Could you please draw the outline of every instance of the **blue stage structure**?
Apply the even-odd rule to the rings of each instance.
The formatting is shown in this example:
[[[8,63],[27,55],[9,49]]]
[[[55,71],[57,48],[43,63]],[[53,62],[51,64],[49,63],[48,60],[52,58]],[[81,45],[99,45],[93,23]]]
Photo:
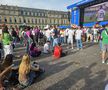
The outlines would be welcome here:
[[[69,6],[67,6],[67,8],[70,13],[70,23],[72,24],[76,24],[77,25],[91,27],[97,23],[98,21],[84,22],[84,18],[85,18],[84,14],[85,12],[85,8],[93,6],[106,2],[106,3],[104,4],[108,4],[108,0],[83,0],[79,2],[71,5]],[[98,24],[103,25],[108,23],[108,20],[103,20],[98,22],[100,23]],[[90,19],[94,18],[95,17],[90,17]],[[108,6],[108,5],[105,5],[107,6]]]

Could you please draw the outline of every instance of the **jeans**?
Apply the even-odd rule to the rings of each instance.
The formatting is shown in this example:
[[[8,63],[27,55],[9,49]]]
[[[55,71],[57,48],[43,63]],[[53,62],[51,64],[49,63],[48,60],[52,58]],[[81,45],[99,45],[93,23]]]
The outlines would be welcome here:
[[[29,37],[26,43],[26,53],[30,54],[29,53],[29,48],[31,43],[31,39]]]
[[[60,40],[61,43],[64,43],[64,37],[61,37]]]
[[[82,48],[82,40],[81,39],[78,39],[76,40],[77,48],[80,48],[78,49]]]
[[[55,38],[53,42],[53,47],[55,47],[55,45],[58,45],[58,38]]]
[[[17,37],[13,37],[13,42],[15,46],[17,42]]]

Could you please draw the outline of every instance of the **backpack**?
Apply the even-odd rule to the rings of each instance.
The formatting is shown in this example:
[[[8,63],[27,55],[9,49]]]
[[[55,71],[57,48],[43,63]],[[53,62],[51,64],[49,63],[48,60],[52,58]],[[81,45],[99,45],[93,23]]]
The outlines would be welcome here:
[[[42,32],[40,32],[39,35],[40,40],[42,37],[43,39],[43,35],[44,36]]]

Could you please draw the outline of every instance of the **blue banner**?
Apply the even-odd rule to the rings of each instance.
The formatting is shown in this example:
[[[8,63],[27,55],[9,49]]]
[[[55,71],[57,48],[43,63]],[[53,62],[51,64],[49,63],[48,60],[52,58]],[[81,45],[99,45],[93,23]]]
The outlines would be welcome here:
[[[78,9],[74,10],[72,10],[71,17],[71,23],[74,24],[79,25],[80,15],[80,10]]]

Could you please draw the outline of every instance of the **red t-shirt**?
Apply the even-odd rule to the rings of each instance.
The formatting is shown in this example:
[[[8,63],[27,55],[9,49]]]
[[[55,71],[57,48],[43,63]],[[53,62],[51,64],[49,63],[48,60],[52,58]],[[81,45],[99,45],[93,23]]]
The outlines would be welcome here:
[[[62,49],[60,46],[55,46],[53,55],[55,59],[56,58],[57,59],[61,57]]]

